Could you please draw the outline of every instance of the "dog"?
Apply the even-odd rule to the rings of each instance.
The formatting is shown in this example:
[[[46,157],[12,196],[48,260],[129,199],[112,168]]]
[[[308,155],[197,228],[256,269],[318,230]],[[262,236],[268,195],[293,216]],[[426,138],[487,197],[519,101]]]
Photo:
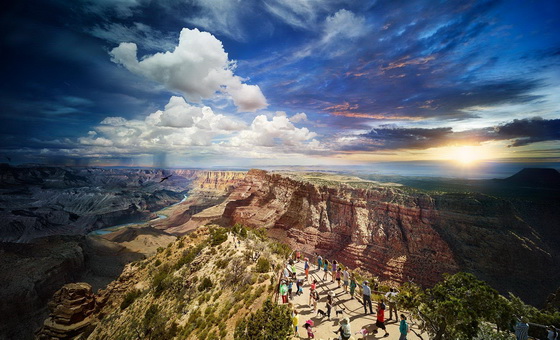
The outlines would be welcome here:
[[[318,309],[317,312],[316,316],[317,315],[321,315],[321,317],[322,317],[326,316],[326,312],[320,309]]]
[[[344,313],[344,310],[346,309],[342,308],[340,309],[338,309],[337,308],[336,313],[337,318],[340,314],[341,317]]]

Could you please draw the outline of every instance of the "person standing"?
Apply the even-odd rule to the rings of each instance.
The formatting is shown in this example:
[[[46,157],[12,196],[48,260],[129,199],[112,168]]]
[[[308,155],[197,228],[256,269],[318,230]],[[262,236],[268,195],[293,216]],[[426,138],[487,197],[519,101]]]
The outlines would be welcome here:
[[[357,285],[354,273],[352,273],[350,277],[350,291],[351,299],[355,298],[354,297],[355,287],[356,289]]]
[[[312,328],[313,324],[313,321],[311,320],[307,320],[305,324],[304,323],[304,328],[306,328],[308,336],[308,339],[314,339],[314,333]]]
[[[342,271],[340,267],[339,267],[337,271],[336,272],[335,276],[337,283],[337,288],[340,288],[341,284],[341,273]]]
[[[298,337],[298,331],[299,319],[299,315],[297,311],[297,310],[294,309],[292,317],[292,321],[294,329],[294,336],[297,337]]]
[[[331,278],[331,282],[334,282],[336,273],[337,271],[337,264],[338,264],[336,260],[333,260],[332,263],[332,269]]]
[[[347,269],[348,268],[344,268],[343,272],[342,270],[343,283],[344,293],[348,292],[349,280],[349,273]]]
[[[371,294],[371,290],[369,286],[368,287],[369,282],[367,280],[363,282],[362,287],[363,301],[364,309],[364,313],[367,314],[367,311],[366,306],[369,305],[370,313],[370,314],[374,314],[372,309]]]
[[[309,304],[310,305],[312,304],[313,298],[313,293],[316,289],[316,287],[317,281],[314,279],[310,286]]]
[[[407,340],[407,335],[409,331],[409,326],[406,320],[407,320],[405,315],[403,314],[400,315],[401,320],[400,322],[399,329],[400,335],[399,340]]]
[[[309,271],[310,267],[309,262],[309,260],[306,256],[304,266],[305,276],[305,280],[307,281],[309,280],[308,275],[309,277]]]
[[[323,264],[323,268],[324,272],[323,280],[326,280],[328,275],[328,267],[329,261],[326,259],[325,259]]]
[[[331,311],[333,306],[333,301],[334,293],[331,291],[329,291],[327,296],[327,300],[326,304],[327,314],[328,320],[330,320]]]
[[[318,269],[316,270],[321,270],[323,263],[323,259],[321,255],[318,255],[317,261],[318,265]]]
[[[516,340],[527,340],[528,338],[528,331],[529,327],[526,317],[521,317],[523,318],[518,319],[518,323],[514,326],[515,336],[516,336]]]
[[[385,294],[385,297],[388,303],[389,311],[390,315],[388,319],[388,320],[392,320],[393,311],[394,309],[396,319],[398,319],[397,306],[396,308],[397,302],[397,293],[394,288],[390,288],[390,291]]]
[[[282,280],[281,284],[279,288],[279,292],[282,298],[282,302],[283,304],[288,303],[288,287],[285,280]]]

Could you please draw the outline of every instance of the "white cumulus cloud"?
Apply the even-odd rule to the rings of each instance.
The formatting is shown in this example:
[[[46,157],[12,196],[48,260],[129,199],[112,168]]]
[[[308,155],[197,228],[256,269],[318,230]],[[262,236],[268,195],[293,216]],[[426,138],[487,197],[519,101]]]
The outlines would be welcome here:
[[[181,31],[178,45],[172,51],[146,56],[139,60],[137,54],[137,45],[133,43],[122,43],[110,52],[113,61],[122,65],[130,71],[163,84],[168,88],[183,93],[189,101],[196,102],[214,97],[217,92],[222,92],[231,96],[239,111],[253,112],[268,105],[266,99],[257,85],[246,85],[241,77],[234,75],[235,63],[229,60],[221,42],[209,33],[185,28]]]

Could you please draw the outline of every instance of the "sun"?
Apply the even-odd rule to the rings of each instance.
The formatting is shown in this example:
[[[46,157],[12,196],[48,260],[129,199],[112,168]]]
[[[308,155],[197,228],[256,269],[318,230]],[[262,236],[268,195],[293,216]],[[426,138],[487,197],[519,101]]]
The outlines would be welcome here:
[[[478,154],[477,155],[476,149],[472,146],[462,146],[456,148],[456,151],[454,155],[454,159],[460,163],[464,165],[470,165],[481,159],[480,156],[482,155]]]

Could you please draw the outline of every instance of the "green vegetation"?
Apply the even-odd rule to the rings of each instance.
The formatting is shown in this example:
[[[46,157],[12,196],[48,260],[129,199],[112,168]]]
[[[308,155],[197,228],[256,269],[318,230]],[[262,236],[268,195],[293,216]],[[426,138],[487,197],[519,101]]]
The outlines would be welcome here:
[[[200,244],[199,246],[193,247],[188,250],[184,251],[183,255],[175,265],[174,268],[176,270],[181,268],[185,265],[187,265],[191,263],[197,255],[201,252],[205,245],[204,244]]]
[[[157,305],[152,305],[145,311],[144,317],[142,321],[143,333],[147,339],[170,339],[176,336],[178,329],[177,324],[173,323],[169,329],[166,328],[166,318],[162,314],[160,310]]]
[[[283,258],[288,258],[292,252],[292,250],[289,245],[275,241],[270,242],[270,248],[273,253],[279,255]]]
[[[443,280],[436,284],[433,288],[424,290],[414,284],[404,284],[399,295],[399,303],[401,307],[410,311],[413,317],[421,321],[420,329],[428,333],[431,339],[439,340],[452,339],[506,339],[514,324],[515,316],[526,316],[531,322],[548,325],[552,324],[560,325],[560,313],[547,313],[526,305],[518,298],[512,295],[509,300],[504,297],[484,282],[476,279],[474,275],[466,273],[459,273],[452,275],[445,275]],[[530,327],[529,335],[540,338],[545,336],[544,329],[535,327]],[[488,325],[494,325],[494,329]]]
[[[159,270],[154,276],[152,281],[152,285],[153,291],[155,297],[159,297],[171,284],[170,271],[170,267],[167,265],[163,265]]]
[[[246,238],[248,234],[247,232],[247,228],[243,225],[239,223],[236,223],[231,229],[234,234],[241,238]]]
[[[198,291],[200,291],[201,292],[210,288],[214,285],[213,284],[210,278],[206,277],[202,280],[202,281],[198,287]]]
[[[269,298],[264,303],[261,309],[239,321],[235,329],[234,338],[239,340],[254,339],[287,339],[292,332],[292,325],[290,312],[287,306],[274,304]]]
[[[120,306],[121,310],[123,310],[127,308],[130,305],[141,295],[141,291],[137,289],[133,289],[133,290],[128,292],[125,296]]]
[[[214,227],[210,228],[210,245],[214,247],[219,245],[223,243],[223,242],[227,240],[227,229],[220,227]]]
[[[265,258],[261,257],[260,257],[257,262],[255,269],[257,273],[268,273],[270,270],[271,265],[269,260]]]

